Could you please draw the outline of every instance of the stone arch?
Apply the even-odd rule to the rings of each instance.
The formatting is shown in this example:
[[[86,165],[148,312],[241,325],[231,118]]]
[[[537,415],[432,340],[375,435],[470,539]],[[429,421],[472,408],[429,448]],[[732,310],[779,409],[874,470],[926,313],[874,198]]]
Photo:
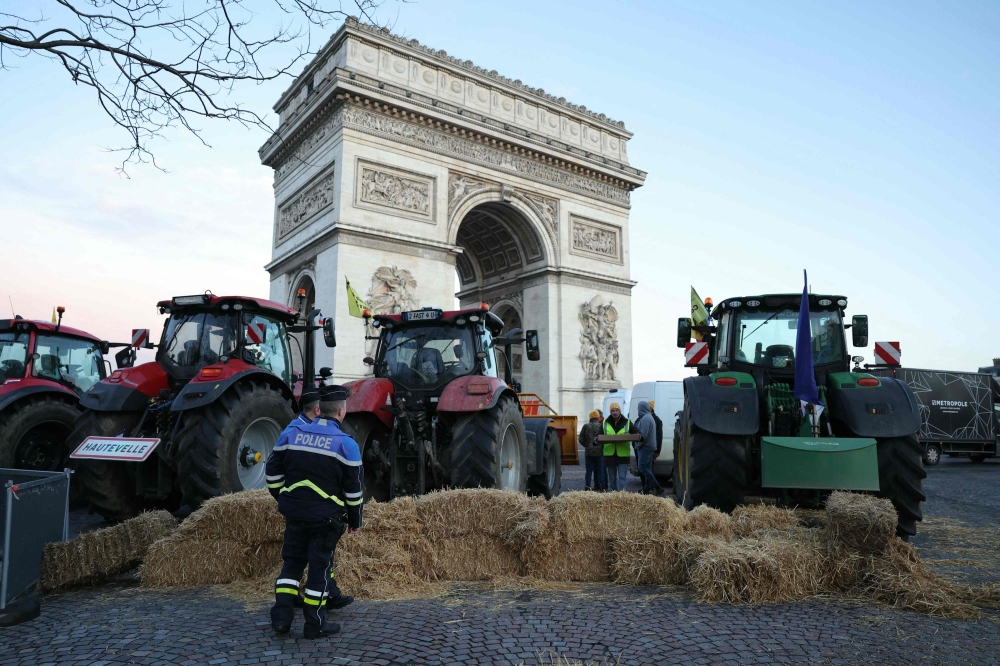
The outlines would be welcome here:
[[[454,245],[459,245],[458,236],[461,227],[470,213],[476,209],[491,204],[496,204],[498,211],[501,207],[517,214],[526,222],[529,230],[535,235],[543,249],[544,260],[548,266],[558,266],[560,262],[559,258],[557,234],[554,225],[545,222],[536,202],[520,192],[502,185],[484,187],[473,191],[455,201],[450,202],[450,211],[448,225],[448,242]]]

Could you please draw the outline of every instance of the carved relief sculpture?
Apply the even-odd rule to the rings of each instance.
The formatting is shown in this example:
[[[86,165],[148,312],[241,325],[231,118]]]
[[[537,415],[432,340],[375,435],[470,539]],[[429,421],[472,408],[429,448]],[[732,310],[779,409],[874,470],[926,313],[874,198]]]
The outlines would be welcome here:
[[[367,303],[374,314],[398,314],[402,312],[418,309],[419,305],[414,293],[418,283],[407,269],[400,269],[395,266],[382,266],[377,269],[372,276],[371,287],[367,295]],[[368,340],[366,346],[366,352],[369,357],[374,355],[376,340]],[[367,336],[378,337],[379,331],[369,324],[367,328]]]
[[[456,206],[466,198],[484,189],[495,186],[496,185],[464,174],[449,172],[448,206],[449,212],[449,219],[453,214]]]
[[[326,176],[297,196],[279,210],[277,226],[277,234],[279,242],[321,210],[333,204],[334,196],[335,173],[332,169]]]
[[[394,168],[358,160],[357,172],[358,178],[355,196],[355,204],[360,207],[390,208],[401,212],[407,217],[412,217],[429,222],[434,222],[434,178],[430,176],[423,176]]]
[[[579,317],[581,324],[581,348],[579,356],[583,367],[586,379],[592,381],[618,381],[616,368],[619,361],[618,339],[616,325],[618,314],[612,303],[604,304],[602,296],[598,295],[581,306]]]
[[[571,235],[572,239],[571,251],[576,254],[595,255],[604,259],[618,262],[622,259],[620,249],[621,245],[620,236],[620,230],[616,227],[578,218],[572,217]]]

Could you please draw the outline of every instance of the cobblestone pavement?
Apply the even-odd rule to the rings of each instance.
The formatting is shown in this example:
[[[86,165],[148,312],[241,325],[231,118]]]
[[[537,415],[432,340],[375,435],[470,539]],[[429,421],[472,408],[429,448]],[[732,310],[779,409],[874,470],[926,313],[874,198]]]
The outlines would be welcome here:
[[[210,589],[172,592],[149,592],[118,584],[46,598],[41,619],[0,631],[0,664],[104,664],[108,663],[241,664],[528,664],[551,661],[553,652],[573,660],[611,664],[750,664],[773,663],[867,664],[1000,664],[1000,613],[975,622],[943,619],[867,605],[823,600],[754,607],[697,604],[678,589],[582,586],[574,591],[495,591],[473,586],[457,588],[442,598],[391,602],[359,602],[331,616],[343,624],[343,634],[317,641],[302,640],[300,620],[289,637],[277,637],[269,629],[266,605],[238,602]],[[998,531],[1000,501],[995,492],[1000,466],[948,459],[942,465],[928,469],[926,516]],[[930,529],[915,540],[925,556],[935,556],[938,533]],[[566,467],[564,489],[582,487],[582,468]]]

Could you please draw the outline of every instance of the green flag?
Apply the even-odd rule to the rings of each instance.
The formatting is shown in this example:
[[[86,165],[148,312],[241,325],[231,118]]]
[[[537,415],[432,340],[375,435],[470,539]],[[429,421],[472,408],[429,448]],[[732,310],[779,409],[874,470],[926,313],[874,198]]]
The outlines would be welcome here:
[[[691,290],[691,313],[692,325],[697,326],[702,326],[706,325],[709,315],[707,310],[702,300],[692,285]],[[703,338],[703,334],[695,331],[692,336],[700,342]]]
[[[363,301],[354,289],[350,285],[349,279],[345,276],[345,281],[346,281],[349,312],[350,316],[361,318],[363,315],[363,311],[370,309],[367,304]]]

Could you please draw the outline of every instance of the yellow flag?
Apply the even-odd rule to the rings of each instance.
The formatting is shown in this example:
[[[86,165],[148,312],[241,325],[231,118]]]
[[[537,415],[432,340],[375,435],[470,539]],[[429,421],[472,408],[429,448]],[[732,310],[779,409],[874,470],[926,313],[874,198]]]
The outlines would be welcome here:
[[[364,310],[369,310],[368,306],[351,286],[349,280],[345,277],[346,282],[349,311],[350,316],[361,318]]]
[[[709,315],[702,300],[692,285],[691,290],[691,311],[692,325],[697,326],[702,326],[706,325]],[[695,331],[692,336],[700,342],[704,337],[702,333]]]
[[[54,325],[58,323],[57,320],[56,308],[54,306],[53,308],[51,322]]]

